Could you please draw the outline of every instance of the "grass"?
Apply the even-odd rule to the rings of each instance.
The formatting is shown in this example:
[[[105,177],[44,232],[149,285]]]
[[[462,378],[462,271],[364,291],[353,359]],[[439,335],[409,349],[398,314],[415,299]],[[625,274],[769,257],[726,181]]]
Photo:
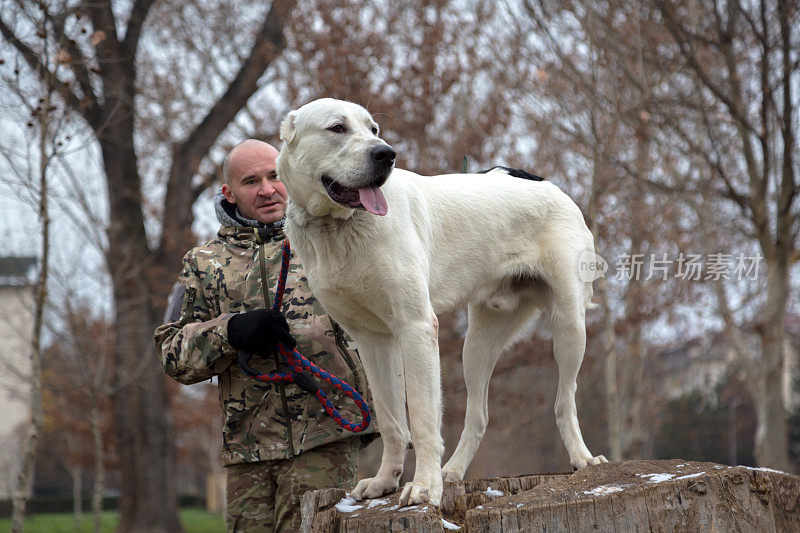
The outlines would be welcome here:
[[[84,513],[80,524],[76,526],[72,513],[47,513],[45,514],[38,514],[27,517],[23,529],[24,533],[91,533],[93,529],[93,518],[91,513]],[[180,511],[180,518],[186,533],[220,533],[225,531],[224,518],[220,513],[213,513],[200,509],[187,508]],[[114,533],[118,524],[118,512],[104,512],[101,517],[101,532],[106,533]],[[10,531],[12,521],[8,518],[0,519],[0,531]]]

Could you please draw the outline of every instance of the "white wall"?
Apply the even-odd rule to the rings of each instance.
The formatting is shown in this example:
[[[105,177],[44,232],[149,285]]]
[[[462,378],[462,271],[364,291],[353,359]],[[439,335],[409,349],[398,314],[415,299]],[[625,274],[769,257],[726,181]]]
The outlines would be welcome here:
[[[33,288],[24,286],[0,286],[0,498],[9,498],[15,482],[20,457],[21,431],[30,415],[27,400],[29,396],[29,384],[25,378],[30,372],[30,343],[33,325]]]

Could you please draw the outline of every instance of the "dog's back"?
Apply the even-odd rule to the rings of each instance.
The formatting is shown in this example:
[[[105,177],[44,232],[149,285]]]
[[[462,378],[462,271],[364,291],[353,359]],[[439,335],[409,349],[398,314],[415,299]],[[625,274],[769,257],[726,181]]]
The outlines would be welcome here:
[[[501,170],[486,174],[457,174],[434,176],[422,176],[396,168],[384,187],[390,207],[385,222],[390,233],[405,233],[411,227],[420,248],[427,251],[431,301],[438,313],[465,301],[485,298],[495,287],[514,277],[548,279],[552,278],[551,272],[562,272],[567,261],[577,283],[577,257],[582,251],[593,251],[593,242],[579,209],[570,198],[551,182],[525,180],[510,176]]]

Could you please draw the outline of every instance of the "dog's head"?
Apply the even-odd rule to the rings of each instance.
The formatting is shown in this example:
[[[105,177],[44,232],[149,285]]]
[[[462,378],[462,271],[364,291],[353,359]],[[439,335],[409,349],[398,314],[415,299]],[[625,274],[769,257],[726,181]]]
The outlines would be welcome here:
[[[379,128],[367,110],[356,104],[339,100],[325,98],[313,101],[289,113],[280,124],[280,135],[283,145],[277,163],[278,174],[287,187],[292,201],[316,216],[330,215],[341,218],[349,218],[355,209],[365,209],[374,214],[385,215],[388,207],[380,188],[393,170],[396,153],[386,142],[379,138]]]

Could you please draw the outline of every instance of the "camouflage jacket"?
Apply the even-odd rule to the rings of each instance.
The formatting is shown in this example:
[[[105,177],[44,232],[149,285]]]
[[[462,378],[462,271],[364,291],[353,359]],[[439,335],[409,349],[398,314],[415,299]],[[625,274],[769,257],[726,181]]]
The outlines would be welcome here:
[[[214,240],[188,251],[183,260],[183,268],[170,305],[170,321],[156,329],[155,335],[165,372],[180,383],[191,384],[218,376],[220,402],[224,418],[222,459],[224,465],[290,458],[314,447],[354,436],[328,417],[316,398],[293,384],[269,384],[257,382],[244,375],[236,363],[237,352],[227,340],[227,324],[233,314],[271,306],[281,267],[283,233],[279,228],[271,233],[253,228],[223,226]],[[307,280],[296,257],[292,256],[281,310],[285,315],[300,352],[317,365],[350,383],[372,405],[363,368],[352,342],[328,316],[310,291]],[[351,399],[314,377],[347,420],[360,423],[360,412]],[[287,371],[285,363],[278,364],[278,354],[254,355],[249,363],[260,372]],[[372,425],[358,435],[364,436],[376,431],[373,417]]]

